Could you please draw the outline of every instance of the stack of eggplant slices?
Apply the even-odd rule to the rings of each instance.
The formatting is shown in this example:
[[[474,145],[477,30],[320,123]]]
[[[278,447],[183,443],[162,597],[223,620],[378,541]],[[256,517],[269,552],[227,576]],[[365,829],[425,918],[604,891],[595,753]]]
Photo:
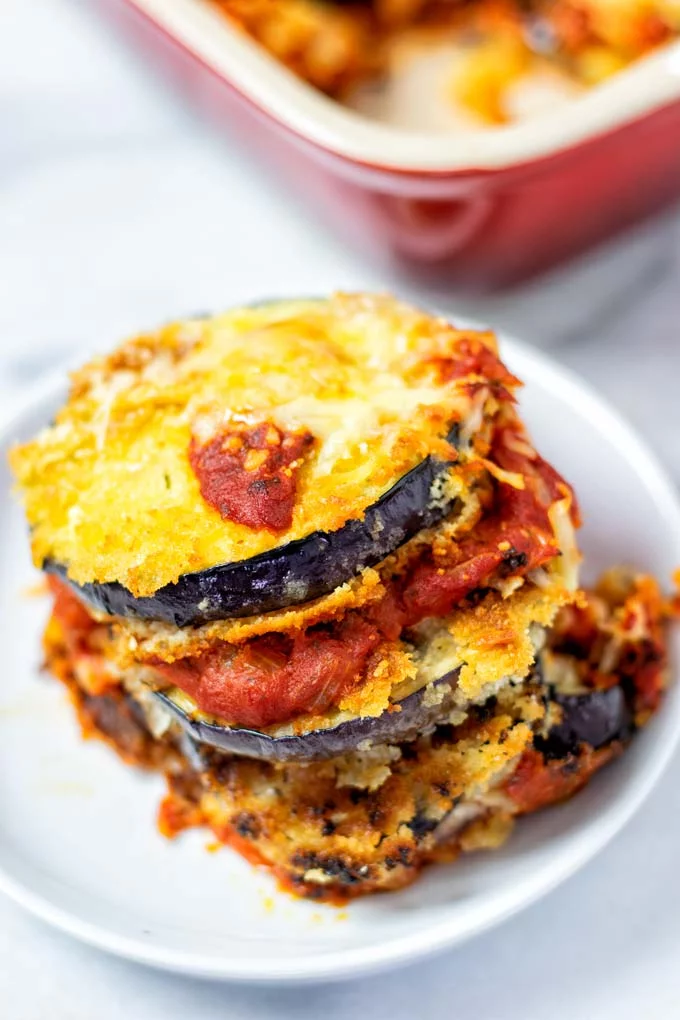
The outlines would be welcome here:
[[[160,831],[170,836],[191,825],[209,825],[221,842],[272,870],[281,884],[303,896],[332,900],[404,886],[429,862],[502,843],[517,816],[568,797],[623,748],[662,700],[666,660],[663,626],[667,608],[653,579],[620,570],[608,573],[593,592],[578,592],[577,504],[570,486],[536,451],[516,412],[517,380],[499,359],[493,334],[458,328],[386,296],[341,293],[327,299],[268,302],[208,318],[177,322],[131,340],[72,375],[70,397],[49,426],[10,455],[29,522],[34,561],[45,573],[54,604],[43,641],[48,669],[66,684],[85,732],[103,737],[130,764],[162,771],[170,784],[160,812]]]

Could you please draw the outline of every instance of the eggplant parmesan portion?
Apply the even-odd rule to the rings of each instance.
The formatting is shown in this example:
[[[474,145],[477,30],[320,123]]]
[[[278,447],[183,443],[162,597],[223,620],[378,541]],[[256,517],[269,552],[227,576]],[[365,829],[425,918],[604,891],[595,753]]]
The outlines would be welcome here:
[[[69,689],[85,734],[104,738],[127,762],[166,773],[171,789],[161,811],[161,828],[168,836],[189,825],[209,825],[222,841],[271,868],[286,887],[320,900],[396,888],[409,882],[426,862],[501,841],[516,817],[571,794],[626,743],[660,703],[664,676],[663,600],[651,579],[618,572],[587,596],[578,591],[578,505],[569,484],[536,451],[517,413],[517,380],[500,361],[493,335],[461,329],[387,297],[339,294],[328,299],[270,302],[209,319],[180,322],[131,341],[74,375],[70,396],[52,424],[11,454],[29,520],[34,561],[44,569],[53,604],[43,641],[47,666]]]
[[[70,398],[53,425],[12,454],[32,529],[34,556],[52,578],[57,604],[69,607],[65,583],[99,623],[111,663],[158,694],[190,733],[221,748],[274,756],[324,758],[329,747],[363,742],[369,729],[404,740],[446,716],[445,676],[457,674],[454,702],[476,703],[506,679],[524,679],[534,660],[528,629],[549,626],[559,606],[573,598],[579,557],[574,534],[579,515],[571,488],[535,450],[518,417],[513,393],[519,383],[500,360],[491,334],[463,331],[386,297],[340,294],[324,301],[272,302],[209,320],[176,324],[150,336],[140,337],[76,374]],[[304,581],[282,588],[270,578],[252,605],[247,574],[252,567],[294,550]],[[402,531],[385,522],[384,506],[406,493],[411,502],[415,485],[422,488]],[[428,645],[443,640],[461,648],[435,671],[421,669]],[[307,561],[301,551],[330,533],[336,554]],[[185,574],[181,565],[194,555],[222,562],[224,550],[239,558]],[[360,559],[343,557],[346,533],[363,535]],[[147,596],[140,584],[155,584],[162,571],[171,572],[172,609],[166,583]],[[503,636],[484,653],[487,628],[498,628]],[[214,597],[197,600],[206,590],[181,589],[194,583],[209,585]],[[97,571],[119,572],[111,581]]]
[[[305,602],[330,591],[381,560],[422,529],[463,510],[471,499],[488,448],[493,421],[518,383],[498,358],[493,335],[462,330],[384,296],[336,295],[326,300],[274,302],[233,311],[213,319],[179,322],[134,339],[73,375],[70,397],[51,426],[10,455],[30,524],[35,564],[65,576],[99,610],[185,624],[256,613]]]

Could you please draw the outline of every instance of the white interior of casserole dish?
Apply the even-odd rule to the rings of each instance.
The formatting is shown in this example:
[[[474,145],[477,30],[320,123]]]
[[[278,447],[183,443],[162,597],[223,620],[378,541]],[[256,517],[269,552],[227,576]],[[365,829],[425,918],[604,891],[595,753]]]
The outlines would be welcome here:
[[[213,70],[270,115],[297,134],[322,147],[354,161],[405,170],[452,172],[470,169],[492,169],[530,161],[573,146],[621,126],[680,98],[680,43],[674,43],[622,71],[597,88],[559,106],[559,116],[552,112],[534,119],[497,128],[444,135],[403,130],[354,113],[296,78],[254,43],[230,25],[227,19],[206,0],[127,0],[131,4]]]

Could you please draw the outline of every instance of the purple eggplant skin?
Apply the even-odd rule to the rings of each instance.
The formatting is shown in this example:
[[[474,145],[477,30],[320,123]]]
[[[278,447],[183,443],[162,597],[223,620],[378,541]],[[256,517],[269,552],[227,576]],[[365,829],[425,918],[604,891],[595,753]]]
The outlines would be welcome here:
[[[456,498],[431,507],[431,491],[434,483],[449,471],[451,463],[428,456],[403,477],[359,518],[351,520],[334,532],[317,532],[241,562],[223,564],[183,575],[175,583],[164,586],[151,596],[138,598],[118,582],[77,584],[68,577],[66,566],[51,560],[43,562],[43,570],[63,578],[87,605],[105,614],[169,622],[180,628],[217,620],[260,614],[317,599],[354,577],[364,568],[377,564],[422,529],[431,527],[456,511],[459,502]],[[458,431],[454,426],[447,438],[454,447]]]
[[[617,740],[626,741],[631,737],[633,728],[632,717],[623,688],[619,686],[594,691],[578,695],[562,695],[555,691],[551,692],[551,700],[562,708],[562,720],[558,725],[553,726],[546,737],[536,739],[536,747],[548,758],[562,758],[569,754],[577,754],[582,743],[597,749]]]
[[[435,685],[447,683],[451,688],[437,705],[425,705],[425,688],[415,692],[399,703],[400,711],[385,711],[380,716],[355,718],[328,729],[311,731],[305,734],[277,737],[250,729],[221,726],[193,719],[160,690],[153,693],[171,713],[184,730],[196,743],[240,756],[276,762],[309,762],[325,760],[355,751],[365,742],[370,742],[370,746],[408,741],[445,719],[452,707],[452,699],[459,671],[455,670],[436,680]]]

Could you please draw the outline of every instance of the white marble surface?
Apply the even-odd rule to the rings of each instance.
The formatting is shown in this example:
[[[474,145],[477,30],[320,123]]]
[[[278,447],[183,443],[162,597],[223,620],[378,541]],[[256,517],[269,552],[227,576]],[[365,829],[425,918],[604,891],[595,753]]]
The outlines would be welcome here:
[[[316,293],[335,287],[392,287],[448,310],[480,318],[543,346],[594,383],[637,425],[680,482],[680,218],[672,215],[526,290],[487,301],[465,302],[393,278],[385,267],[367,264],[317,226],[298,201],[283,193],[229,138],[203,123],[97,18],[90,0],[0,0],[0,401],[6,404],[33,376],[84,349],[107,344],[125,332],[183,313],[217,308],[263,294]],[[650,802],[612,847],[561,890],[491,935],[404,973],[323,989],[285,992],[219,987],[153,973],[88,950],[34,922],[4,900],[0,904],[0,1015],[8,1020],[176,1020],[308,1018],[412,1017],[490,1020],[623,1020],[680,1016],[678,877],[680,761]]]

